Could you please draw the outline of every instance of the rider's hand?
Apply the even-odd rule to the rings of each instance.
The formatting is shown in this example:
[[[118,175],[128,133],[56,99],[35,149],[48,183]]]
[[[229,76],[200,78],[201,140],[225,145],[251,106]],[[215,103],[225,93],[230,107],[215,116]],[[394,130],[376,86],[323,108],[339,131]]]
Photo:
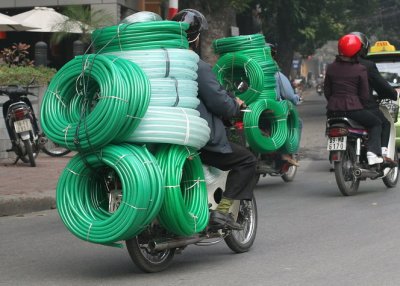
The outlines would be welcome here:
[[[244,101],[237,97],[235,99],[238,104],[241,110],[242,109],[243,109],[247,107]]]

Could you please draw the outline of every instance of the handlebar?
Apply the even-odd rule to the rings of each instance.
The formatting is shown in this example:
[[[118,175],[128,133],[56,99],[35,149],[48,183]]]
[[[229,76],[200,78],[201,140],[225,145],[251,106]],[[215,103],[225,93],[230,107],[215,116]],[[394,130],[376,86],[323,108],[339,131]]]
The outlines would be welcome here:
[[[0,94],[3,94],[9,96],[17,96],[32,95],[36,95],[33,93],[28,91],[28,89],[21,86],[14,85],[10,85],[6,87],[0,87]]]

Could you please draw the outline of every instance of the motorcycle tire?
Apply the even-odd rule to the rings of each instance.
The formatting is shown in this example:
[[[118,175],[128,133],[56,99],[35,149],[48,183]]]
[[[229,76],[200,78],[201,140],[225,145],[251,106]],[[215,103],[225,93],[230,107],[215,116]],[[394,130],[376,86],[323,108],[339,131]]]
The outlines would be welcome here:
[[[46,154],[52,157],[61,157],[66,155],[70,153],[72,151],[55,143],[47,138],[46,142],[42,147],[42,151]]]
[[[241,253],[246,252],[250,249],[254,242],[256,236],[258,219],[256,201],[254,197],[251,201],[243,200],[240,201],[239,213],[238,214],[237,222],[244,226],[244,230],[232,230],[230,234],[224,238],[225,242],[231,250],[237,253]]]
[[[352,172],[353,167],[356,161],[356,154],[354,148],[348,143],[347,149],[343,151],[340,161],[334,162],[335,178],[340,191],[344,196],[351,196],[357,193],[360,182],[360,180],[355,177]]]
[[[156,252],[152,252],[148,247],[149,240],[143,236],[139,235],[131,239],[126,240],[126,246],[129,254],[132,260],[136,266],[140,269],[145,272],[150,273],[160,272],[166,269],[171,263],[175,253],[175,248],[165,250]]]
[[[394,188],[397,184],[399,176],[398,166],[397,166],[393,168],[392,168],[387,175],[383,178],[382,179],[384,184],[389,188]],[[394,155],[394,160],[395,162],[399,162],[398,155],[396,151]]]
[[[283,173],[281,177],[284,182],[292,182],[296,176],[297,170],[298,167],[294,165],[291,165],[286,172]],[[298,156],[297,154],[293,154],[293,160],[294,158],[297,162]]]
[[[24,145],[26,154],[28,156],[31,168],[32,167],[36,167],[35,156],[34,156],[32,144],[30,140],[28,139],[24,140],[23,141]]]

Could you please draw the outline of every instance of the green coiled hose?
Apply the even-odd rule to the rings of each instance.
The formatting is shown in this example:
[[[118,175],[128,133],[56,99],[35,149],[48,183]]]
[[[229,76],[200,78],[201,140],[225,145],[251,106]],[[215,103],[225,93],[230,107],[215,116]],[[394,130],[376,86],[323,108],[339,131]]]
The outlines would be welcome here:
[[[188,236],[201,231],[207,226],[209,216],[208,201],[208,197],[201,160],[198,155],[189,148],[183,146],[177,145],[162,144],[155,155],[157,159],[165,178],[165,198],[158,217],[160,223],[168,230],[175,234]]]
[[[259,48],[263,48],[265,45],[265,37],[261,34],[254,34],[250,35],[245,35],[228,37],[214,40],[212,44],[215,54],[224,54],[226,53],[240,51],[248,49]]]
[[[256,151],[262,153],[275,151],[281,147],[285,143],[288,133],[286,120],[286,113],[282,105],[278,101],[268,99],[258,100],[247,107],[252,112],[245,112],[243,119],[246,137],[251,148]]]
[[[138,66],[130,61],[118,58],[114,56],[96,55],[79,56],[69,62],[61,68],[53,78],[43,98],[41,109],[41,122],[45,133],[54,142],[72,150],[87,151],[102,147],[111,142],[120,142],[127,138],[139,124],[140,120],[144,115],[150,102],[150,84],[148,78]]]
[[[78,153],[70,160],[59,178],[56,190],[56,200],[58,212],[64,224],[74,235],[83,240],[94,243],[117,246],[116,242],[134,237],[144,229],[158,214],[164,199],[164,178],[160,168],[153,155],[144,147],[123,144],[119,145],[109,145],[93,153],[87,154]],[[122,197],[119,205],[114,213],[109,211],[109,193],[111,186],[105,183],[108,177],[116,177],[120,184],[116,183],[114,188],[122,190]]]
[[[301,132],[299,115],[295,105],[293,105],[290,101],[286,100],[284,100],[280,103],[287,106],[287,126],[288,134],[287,138],[285,142],[281,148],[282,153],[291,154],[296,153],[299,147],[300,142],[300,138]]]
[[[258,62],[245,54],[239,53],[228,53],[221,56],[213,68],[213,71],[216,75],[218,82],[230,91],[234,91],[235,95],[244,101],[248,105],[257,100],[264,88],[264,74],[262,68]],[[237,89],[237,85],[243,80],[245,80],[249,86],[247,90],[241,92]]]
[[[151,21],[149,22],[144,22],[128,24],[123,24],[107,27],[93,31],[92,36],[92,42],[96,52],[101,53],[120,51],[168,48],[177,48],[188,49],[189,45],[187,39],[186,31],[189,26],[189,24],[183,22],[169,21]]]

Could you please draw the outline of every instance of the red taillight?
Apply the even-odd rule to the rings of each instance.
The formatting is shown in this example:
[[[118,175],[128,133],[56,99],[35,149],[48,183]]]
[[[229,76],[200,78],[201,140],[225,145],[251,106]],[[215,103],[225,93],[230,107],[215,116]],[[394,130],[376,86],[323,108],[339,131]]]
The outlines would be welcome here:
[[[243,122],[239,121],[234,123],[235,129],[240,130],[242,130],[244,126]]]
[[[26,114],[25,110],[21,108],[17,109],[16,108],[13,112],[13,114],[16,120],[21,120],[25,118],[25,114]]]
[[[334,128],[330,128],[327,135],[330,137],[338,137],[347,136],[348,134],[349,133],[347,128],[335,127]]]

